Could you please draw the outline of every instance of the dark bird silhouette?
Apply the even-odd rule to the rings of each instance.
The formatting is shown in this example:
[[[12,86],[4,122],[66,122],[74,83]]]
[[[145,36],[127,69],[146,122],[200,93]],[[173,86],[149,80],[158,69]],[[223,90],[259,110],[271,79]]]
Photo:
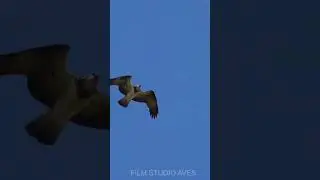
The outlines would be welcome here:
[[[120,92],[125,96],[117,102],[124,107],[127,107],[131,100],[135,101],[136,102],[146,103],[146,104],[149,109],[150,115],[153,119],[157,118],[159,112],[157,99],[154,91],[151,90],[147,91],[142,91],[141,89],[141,85],[132,85],[131,80],[132,76],[127,75],[125,76],[121,76],[110,80],[110,85],[117,85],[119,89]]]
[[[79,78],[67,71],[66,65],[68,53],[70,49],[69,45],[60,44],[51,45],[28,49],[23,51],[0,55],[0,76],[7,75],[21,75],[27,77],[27,87],[32,97],[43,104],[49,107],[49,111],[27,124],[25,128],[28,134],[34,137],[41,143],[48,145],[54,145],[64,127],[69,121],[82,126],[98,129],[109,129],[110,115],[109,100],[109,96],[100,92],[96,89],[97,77],[89,78]]]

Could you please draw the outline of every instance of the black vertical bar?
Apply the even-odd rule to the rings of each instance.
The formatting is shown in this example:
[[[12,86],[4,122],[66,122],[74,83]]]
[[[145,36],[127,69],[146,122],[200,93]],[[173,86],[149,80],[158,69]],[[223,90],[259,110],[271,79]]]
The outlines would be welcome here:
[[[101,16],[100,23],[100,32],[99,30],[100,36],[100,56],[102,64],[107,64],[107,66],[106,67],[102,66],[100,70],[102,74],[103,78],[102,78],[104,82],[100,82],[103,84],[107,84],[106,92],[109,98],[110,96],[110,91],[108,81],[110,78],[110,0],[103,0],[104,11]],[[99,153],[106,153],[107,155],[108,156],[103,155],[104,158],[100,159],[100,164],[102,168],[106,168],[107,166],[107,169],[101,169],[101,180],[109,180],[110,178],[110,131],[108,130],[107,129],[108,133],[107,132],[108,137],[107,142],[105,142],[105,138],[101,138],[104,140],[100,142],[101,147],[99,151]],[[107,121],[109,124],[110,128],[110,106],[105,107],[104,105],[102,108],[105,108],[104,109],[109,112],[109,113],[106,113],[108,117],[101,117],[101,119]],[[110,98],[107,100],[110,101]],[[108,105],[110,104],[108,101]]]
[[[222,92],[221,87],[221,79],[222,81],[221,74],[222,74],[221,69],[222,64],[221,51],[219,47],[221,43],[220,28],[221,23],[220,22],[220,16],[217,0],[211,0],[210,3],[210,77],[210,85],[211,93],[210,98],[211,103],[210,108],[211,108],[210,112],[211,116],[210,127],[211,141],[210,145],[211,153],[210,157],[211,165],[211,179],[218,180],[222,179],[222,158],[221,125],[222,127],[221,118],[221,100],[222,102],[221,95]]]
[[[106,12],[106,17],[107,15],[106,22],[107,26],[106,31],[107,38],[106,39],[107,46],[106,51],[107,51],[108,63],[109,67],[107,68],[105,68],[109,71],[108,74],[107,72],[108,76],[107,82],[109,83],[110,75],[110,67],[111,69],[110,62],[110,0],[106,0],[106,7],[107,5]],[[110,140],[111,134],[109,130],[109,141],[107,142],[109,147],[109,165],[108,174],[109,180],[111,179],[110,174],[111,165],[110,160],[110,148],[111,150],[110,144]],[[110,126],[111,119],[110,110],[110,102],[109,103],[109,110],[108,108],[109,113],[109,117],[107,117],[109,122],[109,128]],[[108,89],[107,87],[108,93],[107,91],[109,98],[110,96],[110,91],[109,84],[108,85]],[[109,100],[110,101],[110,98]]]

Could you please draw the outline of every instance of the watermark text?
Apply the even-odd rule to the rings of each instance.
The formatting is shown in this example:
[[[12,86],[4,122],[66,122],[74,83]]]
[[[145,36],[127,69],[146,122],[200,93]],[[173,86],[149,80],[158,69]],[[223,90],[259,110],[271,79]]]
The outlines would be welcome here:
[[[130,169],[129,171],[129,175],[132,176],[142,177],[145,176],[165,176],[169,177],[186,176],[186,177],[191,176],[195,176],[197,175],[196,170],[192,169]]]

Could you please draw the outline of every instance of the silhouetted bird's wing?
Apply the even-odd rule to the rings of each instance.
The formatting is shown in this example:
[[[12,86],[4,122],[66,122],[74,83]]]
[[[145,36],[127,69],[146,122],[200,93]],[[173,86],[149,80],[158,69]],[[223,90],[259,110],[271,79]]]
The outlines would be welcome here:
[[[96,129],[109,129],[110,127],[110,104],[109,100],[110,100],[109,96],[100,92],[97,92],[91,96],[91,100],[87,106],[78,114],[74,117],[72,118],[73,122],[79,125],[89,127]]]
[[[69,122],[71,118],[79,113],[90,103],[91,97],[87,98],[77,98],[75,83],[71,83],[69,88],[67,92],[60,98],[57,101],[53,108],[48,111],[45,115],[42,115],[35,120],[26,125],[26,129],[29,135],[33,136],[41,143],[49,145],[53,145],[56,141],[64,127]]]
[[[17,52],[5,54],[0,55],[0,75],[26,75],[37,72],[43,72],[48,73],[48,71],[55,73],[60,73],[66,71],[66,66],[67,56],[71,46],[64,44],[58,44],[56,45],[51,45],[33,48]]]

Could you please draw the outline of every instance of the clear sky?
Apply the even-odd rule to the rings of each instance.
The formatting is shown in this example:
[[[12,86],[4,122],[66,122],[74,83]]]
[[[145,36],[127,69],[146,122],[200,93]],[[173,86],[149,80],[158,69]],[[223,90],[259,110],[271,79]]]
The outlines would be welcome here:
[[[189,179],[204,180],[209,179],[209,102],[209,62],[209,0],[182,0],[178,1],[166,0],[139,0],[135,1],[127,0],[111,1],[111,76],[133,75],[133,83],[142,85],[143,90],[154,90],[158,99],[159,109],[159,116],[157,120],[151,120],[145,104],[131,103],[128,108],[122,108],[116,103],[122,96],[115,86],[111,91],[111,179],[129,180],[142,178],[131,176],[129,170],[138,168],[143,169],[195,169],[198,175],[190,177],[172,177],[172,179]],[[169,177],[162,177],[158,176],[153,179],[166,179]]]

